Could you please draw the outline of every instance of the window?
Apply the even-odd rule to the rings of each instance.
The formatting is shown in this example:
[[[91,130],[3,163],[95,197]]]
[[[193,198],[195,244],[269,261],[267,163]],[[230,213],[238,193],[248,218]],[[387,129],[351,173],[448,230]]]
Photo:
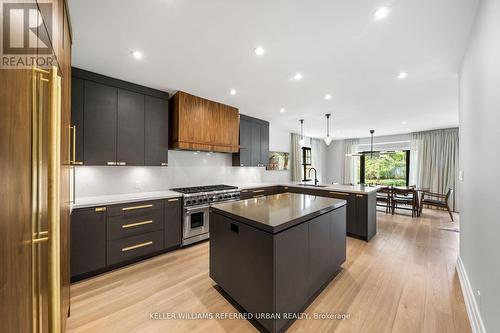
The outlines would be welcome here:
[[[312,162],[311,157],[311,148],[307,147],[302,147],[302,156],[303,176],[303,181],[307,181],[311,180],[307,178],[307,177],[309,170],[312,166],[311,167]]]
[[[407,186],[409,182],[409,166],[410,150],[405,151],[377,152],[364,152],[360,156],[359,179],[359,183],[370,185],[404,186]]]

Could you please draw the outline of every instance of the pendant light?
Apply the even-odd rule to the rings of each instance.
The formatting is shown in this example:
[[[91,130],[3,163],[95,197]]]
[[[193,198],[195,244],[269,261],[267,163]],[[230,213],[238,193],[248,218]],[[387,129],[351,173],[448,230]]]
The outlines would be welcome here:
[[[371,158],[373,158],[373,138],[375,130],[371,129],[373,130],[370,130],[371,138],[371,144],[370,148]]]
[[[302,146],[304,146],[305,142],[304,135],[304,119],[300,119],[299,122],[300,120],[300,139],[299,144]]]
[[[332,140],[332,137],[330,135],[330,118],[331,114],[326,114],[327,124],[327,133],[325,138],[324,139],[325,144],[328,146],[329,146]]]

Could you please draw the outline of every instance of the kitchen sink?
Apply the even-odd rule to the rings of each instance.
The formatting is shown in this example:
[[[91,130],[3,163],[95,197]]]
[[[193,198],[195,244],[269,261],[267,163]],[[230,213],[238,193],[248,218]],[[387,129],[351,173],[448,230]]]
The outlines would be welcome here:
[[[325,187],[328,187],[328,185],[322,185],[306,184],[300,183],[296,185],[301,186],[316,187],[322,188]]]

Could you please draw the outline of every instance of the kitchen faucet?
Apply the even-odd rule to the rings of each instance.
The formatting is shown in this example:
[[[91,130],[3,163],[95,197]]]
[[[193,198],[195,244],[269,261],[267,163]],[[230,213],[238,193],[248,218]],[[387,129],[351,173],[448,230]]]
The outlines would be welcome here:
[[[311,177],[311,171],[315,170],[314,171],[315,175],[314,181],[316,186],[318,184],[319,180],[317,178],[317,170],[314,168],[310,168],[309,170],[308,177]]]

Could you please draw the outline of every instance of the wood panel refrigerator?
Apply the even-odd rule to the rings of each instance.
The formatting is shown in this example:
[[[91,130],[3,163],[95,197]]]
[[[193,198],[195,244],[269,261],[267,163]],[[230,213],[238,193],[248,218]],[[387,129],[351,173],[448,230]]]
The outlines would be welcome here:
[[[61,332],[65,319],[61,315],[61,239],[60,224],[61,212],[61,79],[58,75],[58,70],[55,66],[47,70],[39,69],[1,70],[0,77],[6,85],[2,89],[0,104],[1,115],[0,136],[1,227],[0,234],[1,252],[0,295],[1,299],[0,314],[0,332]]]

